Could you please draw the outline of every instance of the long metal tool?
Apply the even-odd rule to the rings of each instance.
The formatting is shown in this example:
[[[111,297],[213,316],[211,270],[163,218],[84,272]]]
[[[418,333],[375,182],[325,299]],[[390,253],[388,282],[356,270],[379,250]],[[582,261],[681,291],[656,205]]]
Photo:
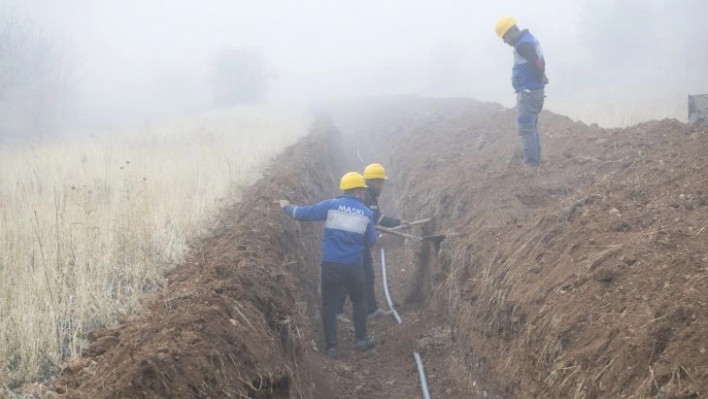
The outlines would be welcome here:
[[[426,377],[421,357],[418,352],[414,352],[414,356],[416,363],[417,367],[422,390],[424,399],[430,399],[430,395],[429,391]]]
[[[385,252],[384,248],[381,248],[381,261],[382,281],[385,295],[388,306],[391,311],[394,318],[398,324],[402,324],[402,319],[394,308],[389,292],[387,280],[387,271],[385,257]]]

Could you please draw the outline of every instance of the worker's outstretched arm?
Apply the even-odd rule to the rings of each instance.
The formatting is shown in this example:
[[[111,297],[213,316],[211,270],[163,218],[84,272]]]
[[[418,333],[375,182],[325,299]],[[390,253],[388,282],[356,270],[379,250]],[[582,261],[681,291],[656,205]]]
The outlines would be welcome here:
[[[297,206],[289,204],[290,203],[285,204],[281,202],[281,207],[288,215],[297,220],[302,221],[323,221],[327,219],[327,213],[330,208],[331,200],[326,200],[313,205],[305,206]]]
[[[397,218],[384,215],[380,210],[377,202],[376,197],[371,191],[367,190],[365,199],[364,200],[364,204],[372,210],[373,214],[373,220],[375,224],[390,228],[399,226],[403,222]]]
[[[394,227],[401,225],[401,220],[397,218],[385,215],[381,213],[379,213],[378,217],[377,224],[382,226],[391,228]]]

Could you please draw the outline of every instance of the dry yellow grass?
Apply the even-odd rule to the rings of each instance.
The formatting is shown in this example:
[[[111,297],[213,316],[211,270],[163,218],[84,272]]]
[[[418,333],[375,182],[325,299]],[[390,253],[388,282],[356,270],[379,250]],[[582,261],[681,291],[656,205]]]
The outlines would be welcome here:
[[[238,108],[126,133],[0,148],[0,390],[58,371],[65,359],[78,354],[85,345],[85,333],[97,326],[112,324],[125,315],[140,312],[140,298],[162,287],[164,270],[181,261],[187,252],[186,242],[207,226],[221,198],[237,195],[238,188],[255,180],[268,159],[306,133],[310,120],[299,114],[260,108]]]

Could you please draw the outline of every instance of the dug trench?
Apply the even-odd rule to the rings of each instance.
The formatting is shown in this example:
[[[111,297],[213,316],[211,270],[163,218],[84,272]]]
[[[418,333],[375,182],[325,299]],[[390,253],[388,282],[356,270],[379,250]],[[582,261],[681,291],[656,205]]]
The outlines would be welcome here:
[[[622,129],[603,129],[545,111],[540,118],[544,162],[538,174],[529,172],[522,163],[515,126],[515,111],[494,104],[458,99],[441,100],[409,98],[383,100],[364,106],[344,102],[335,107],[343,130],[357,133],[352,146],[375,143],[390,157],[384,160],[392,171],[389,185],[396,203],[388,205],[406,218],[434,217],[422,233],[449,232],[447,240],[406,250],[403,265],[417,264],[403,297],[428,309],[425,314],[439,314],[437,331],[447,332],[425,357],[435,370],[431,378],[432,397],[558,397],[567,398],[634,397],[688,398],[704,396],[708,390],[708,311],[708,197],[705,153],[708,148],[708,132],[673,120],[653,121]]]
[[[412,352],[422,353],[432,397],[647,397],[680,398],[699,397],[708,390],[707,314],[708,300],[708,198],[705,156],[708,133],[673,120],[648,122],[625,129],[600,129],[546,111],[541,115],[544,161],[539,174],[529,174],[521,163],[514,111],[494,104],[458,99],[397,98],[329,104],[328,109],[342,136],[326,121],[315,126],[311,135],[279,156],[263,177],[243,195],[242,202],[223,208],[221,221],[209,237],[193,245],[193,257],[170,273],[168,288],[148,305],[145,315],[116,327],[93,332],[93,343],[82,358],[72,361],[52,386],[63,396],[82,398],[145,397],[231,397],[406,398],[421,397]],[[392,294],[403,324],[387,319],[370,322],[369,331],[380,344],[374,351],[361,353],[352,350],[350,326],[340,323],[341,356],[333,361],[323,357],[318,294],[318,262],[321,225],[292,222],[272,202],[283,196],[295,203],[312,203],[336,194],[336,179],[343,171],[362,168],[368,162],[384,162],[390,175],[381,207],[408,220],[433,217],[432,223],[409,231],[413,234],[448,233],[446,240],[417,243],[385,235],[379,245],[387,250]],[[385,309],[379,276],[379,302]]]
[[[316,303],[318,274],[316,269],[321,226],[298,224],[287,218],[275,202],[282,197],[297,203],[310,203],[332,195],[335,182],[337,135],[330,123],[318,121],[308,136],[279,155],[259,180],[242,194],[242,200],[224,207],[220,212],[220,221],[205,238],[192,244],[192,256],[170,273],[167,288],[147,305],[145,314],[114,327],[95,331],[90,337],[93,341],[81,358],[72,360],[53,384],[54,391],[68,398],[175,398],[189,397],[234,398],[313,397],[315,384],[327,396],[326,387],[320,387],[306,360],[311,340],[309,331],[311,304]]]
[[[319,313],[319,267],[321,224],[297,223],[286,216],[275,203],[282,197],[298,204],[313,203],[337,194],[338,178],[347,167],[347,157],[342,155],[341,135],[327,119],[320,119],[307,137],[276,158],[260,180],[242,194],[242,200],[226,206],[220,212],[219,222],[206,237],[193,243],[190,258],[170,272],[166,289],[150,300],[143,315],[90,333],[91,344],[78,359],[72,359],[47,389],[34,386],[33,396],[77,398],[178,398],[186,397],[283,398],[331,398],[416,396],[419,391],[412,355],[413,333],[409,328],[393,328],[393,320],[381,320],[371,323],[370,330],[380,344],[379,348],[363,355],[352,350],[352,331],[342,324],[340,359],[332,361],[322,355],[322,334]],[[420,318],[408,320],[409,325],[431,326],[432,321]],[[400,247],[401,241],[389,241],[389,245]],[[402,364],[401,353],[406,353],[406,365]]]

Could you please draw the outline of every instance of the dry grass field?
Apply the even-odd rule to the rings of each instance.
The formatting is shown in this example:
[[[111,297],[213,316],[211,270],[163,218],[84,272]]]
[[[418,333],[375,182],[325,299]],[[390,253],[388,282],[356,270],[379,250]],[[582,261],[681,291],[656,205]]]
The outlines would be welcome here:
[[[0,392],[24,381],[40,378],[57,371],[66,359],[79,353],[85,345],[86,332],[98,326],[111,325],[126,316],[140,312],[142,297],[163,287],[163,272],[183,259],[188,250],[187,242],[209,226],[210,219],[222,199],[238,196],[239,189],[260,176],[259,171],[271,157],[306,133],[310,121],[301,114],[261,108],[237,108],[126,132],[0,147]]]

